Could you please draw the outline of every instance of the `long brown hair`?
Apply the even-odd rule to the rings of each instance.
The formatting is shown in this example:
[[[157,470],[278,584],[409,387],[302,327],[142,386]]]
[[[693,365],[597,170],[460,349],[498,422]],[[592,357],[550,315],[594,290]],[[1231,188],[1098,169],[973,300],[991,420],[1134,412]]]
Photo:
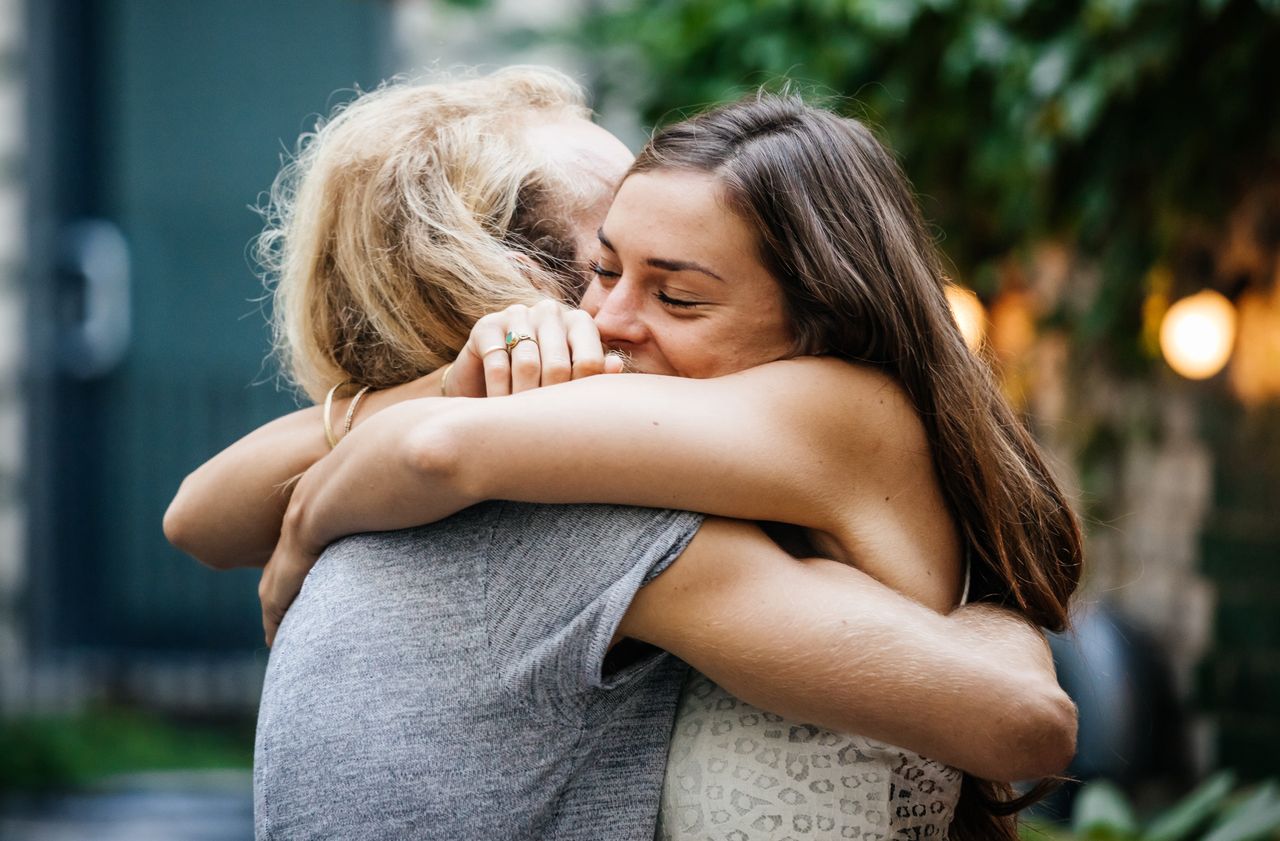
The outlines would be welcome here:
[[[728,204],[759,232],[760,257],[782,287],[796,337],[796,354],[825,354],[880,368],[901,382],[925,426],[943,492],[964,537],[971,560],[971,599],[1005,605],[1047,630],[1062,630],[1068,625],[1068,600],[1080,580],[1083,547],[1078,522],[1031,436],[1001,394],[989,366],[967,348],[946,301],[943,269],[907,180],[891,153],[860,122],[805,104],[798,96],[760,93],[665,128],[641,152],[630,172],[676,169],[711,174],[719,181]],[[1010,800],[1010,789],[966,776],[951,836],[957,839],[1015,839],[1017,833],[1009,814],[1027,800]]]

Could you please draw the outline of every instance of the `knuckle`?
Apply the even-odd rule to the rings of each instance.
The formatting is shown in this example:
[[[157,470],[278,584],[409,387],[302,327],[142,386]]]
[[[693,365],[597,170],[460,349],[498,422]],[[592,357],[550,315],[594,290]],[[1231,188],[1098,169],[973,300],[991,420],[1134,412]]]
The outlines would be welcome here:
[[[573,370],[567,360],[556,360],[543,363],[543,379],[562,381],[570,378]]]
[[[591,316],[583,311],[577,311],[569,325],[579,336],[579,338],[585,340],[589,337],[593,338],[598,338],[599,332],[594,320]]]
[[[519,375],[529,375],[536,374],[540,369],[541,365],[537,357],[530,357],[522,356],[521,358],[512,360],[512,368],[513,372]]]

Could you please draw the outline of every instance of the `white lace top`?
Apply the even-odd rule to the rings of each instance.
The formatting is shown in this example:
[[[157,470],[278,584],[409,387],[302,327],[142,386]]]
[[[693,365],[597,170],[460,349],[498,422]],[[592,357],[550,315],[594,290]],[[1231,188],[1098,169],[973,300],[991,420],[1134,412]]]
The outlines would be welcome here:
[[[946,838],[960,790],[961,772],[903,749],[786,720],[741,701],[696,672],[686,684],[671,745],[658,822],[658,838],[662,841],[810,841],[814,839],[941,841]]]
[[[944,841],[960,794],[962,772],[898,747],[789,720],[741,701],[699,673],[693,671],[684,688],[670,747],[657,828],[658,841],[812,841],[816,839],[856,839],[860,841]],[[962,604],[967,596],[969,573],[967,568]]]

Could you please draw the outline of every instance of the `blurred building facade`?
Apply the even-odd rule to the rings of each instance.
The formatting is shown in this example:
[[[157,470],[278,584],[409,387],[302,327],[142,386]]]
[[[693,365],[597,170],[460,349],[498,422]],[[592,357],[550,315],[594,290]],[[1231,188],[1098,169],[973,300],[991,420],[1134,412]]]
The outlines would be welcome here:
[[[23,175],[27,141],[25,62],[26,24],[24,3],[19,0],[0,0],[0,710],[7,706],[5,696],[15,685],[12,666],[25,656],[25,643],[21,620],[26,572],[26,512],[24,497],[27,446],[25,430],[26,418],[23,390],[27,334],[26,329],[25,262],[27,223],[26,183]]]

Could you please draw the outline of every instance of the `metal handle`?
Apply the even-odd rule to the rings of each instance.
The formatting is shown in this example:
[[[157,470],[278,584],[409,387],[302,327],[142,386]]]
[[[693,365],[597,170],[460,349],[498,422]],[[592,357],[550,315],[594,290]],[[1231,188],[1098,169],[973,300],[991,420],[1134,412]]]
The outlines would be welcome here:
[[[92,379],[106,375],[122,361],[127,352],[131,337],[131,290],[130,257],[128,246],[118,226],[103,220],[84,220],[69,225],[61,232],[58,245],[59,265],[65,283],[64,290],[79,300],[73,311],[65,314],[59,329],[58,350],[61,370],[79,379]]]

